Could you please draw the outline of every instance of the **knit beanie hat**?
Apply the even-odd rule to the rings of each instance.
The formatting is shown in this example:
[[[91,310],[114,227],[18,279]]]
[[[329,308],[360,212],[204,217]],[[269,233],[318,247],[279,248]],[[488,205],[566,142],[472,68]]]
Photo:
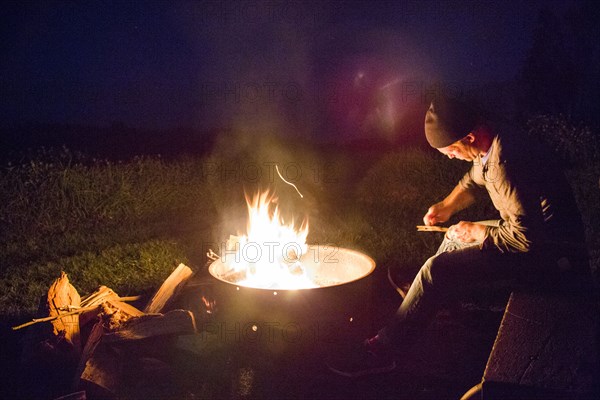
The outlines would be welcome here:
[[[432,102],[426,114],[425,121],[425,132],[427,140],[433,148],[441,148],[446,147],[468,135],[476,126],[480,120],[476,110],[465,103],[453,98],[442,96],[438,96]]]

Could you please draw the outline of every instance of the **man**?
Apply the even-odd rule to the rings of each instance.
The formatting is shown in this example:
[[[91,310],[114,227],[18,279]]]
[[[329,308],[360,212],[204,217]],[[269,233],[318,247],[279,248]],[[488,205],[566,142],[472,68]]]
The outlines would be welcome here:
[[[456,298],[475,285],[502,281],[518,285],[555,286],[589,280],[583,224],[569,185],[559,168],[541,149],[522,135],[515,138],[511,129],[489,122],[467,104],[451,98],[439,97],[431,103],[425,119],[425,134],[430,145],[448,157],[471,162],[472,166],[446,198],[430,207],[422,220],[427,226],[446,222],[455,214],[473,204],[480,195],[487,193],[502,219],[496,221],[480,223],[461,221],[450,227],[438,253],[427,260],[414,279],[399,308],[391,321],[372,338],[365,341],[358,350],[341,359],[329,361],[329,368],[340,375],[352,377],[389,371],[395,368],[394,357],[410,346],[442,305],[449,299]]]

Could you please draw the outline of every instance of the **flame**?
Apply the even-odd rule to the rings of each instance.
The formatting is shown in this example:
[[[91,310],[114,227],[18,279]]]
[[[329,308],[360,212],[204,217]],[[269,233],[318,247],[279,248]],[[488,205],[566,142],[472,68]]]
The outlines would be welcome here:
[[[276,205],[277,198],[268,191],[254,195],[252,199],[246,198],[248,209],[248,218],[247,234],[240,236],[231,236],[227,243],[227,249],[222,256],[222,261],[236,272],[241,278],[235,282],[241,285],[259,288],[278,289],[296,289],[318,287],[315,283],[309,278],[300,261],[301,256],[306,254],[308,247],[306,243],[308,232],[308,223],[305,219],[298,227],[293,220],[287,224],[282,217]]]

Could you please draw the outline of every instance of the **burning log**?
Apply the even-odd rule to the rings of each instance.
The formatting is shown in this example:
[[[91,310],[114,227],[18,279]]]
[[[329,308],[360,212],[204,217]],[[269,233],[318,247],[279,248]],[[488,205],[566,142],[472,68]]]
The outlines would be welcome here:
[[[247,275],[246,271],[240,271],[230,270],[230,271],[220,276],[224,279],[224,280],[232,282],[237,282],[246,279]]]

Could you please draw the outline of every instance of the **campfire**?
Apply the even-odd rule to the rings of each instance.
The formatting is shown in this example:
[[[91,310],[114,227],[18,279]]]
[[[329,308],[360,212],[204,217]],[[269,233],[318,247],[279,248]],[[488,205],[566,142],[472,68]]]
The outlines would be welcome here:
[[[262,289],[283,290],[309,289],[340,285],[366,276],[374,269],[374,262],[369,258],[357,252],[332,246],[307,245],[308,227],[307,218],[298,224],[292,219],[287,223],[280,213],[275,195],[267,191],[253,195],[252,199],[246,197],[248,209],[248,220],[247,233],[243,235],[231,235],[222,250],[220,258],[216,258],[209,268],[210,274],[220,280],[238,286]]]
[[[373,272],[376,264],[371,258],[357,251],[328,245],[307,244],[308,232],[308,220],[297,223],[292,218],[285,220],[279,211],[276,197],[267,191],[247,198],[248,210],[248,226],[245,234],[230,236],[221,252],[221,256],[208,252],[213,260],[208,269],[210,277],[214,279],[211,285],[218,307],[215,323],[208,324],[207,330],[226,342],[255,344],[260,342],[266,350],[277,352],[289,345],[293,347],[301,342],[310,347],[346,337],[363,337],[370,320],[371,281],[365,278]],[[196,298],[204,292],[199,288],[196,294],[190,293],[190,299]]]
[[[283,219],[276,204],[277,198],[267,191],[256,195],[251,199],[246,197],[248,209],[248,223],[246,235],[232,236],[227,241],[221,257],[221,263],[215,265],[212,272],[222,279],[244,286],[269,289],[293,289],[312,288],[317,286],[307,274],[300,259],[307,253],[306,239],[308,234],[308,223],[305,218],[299,226],[292,220],[288,223]]]

